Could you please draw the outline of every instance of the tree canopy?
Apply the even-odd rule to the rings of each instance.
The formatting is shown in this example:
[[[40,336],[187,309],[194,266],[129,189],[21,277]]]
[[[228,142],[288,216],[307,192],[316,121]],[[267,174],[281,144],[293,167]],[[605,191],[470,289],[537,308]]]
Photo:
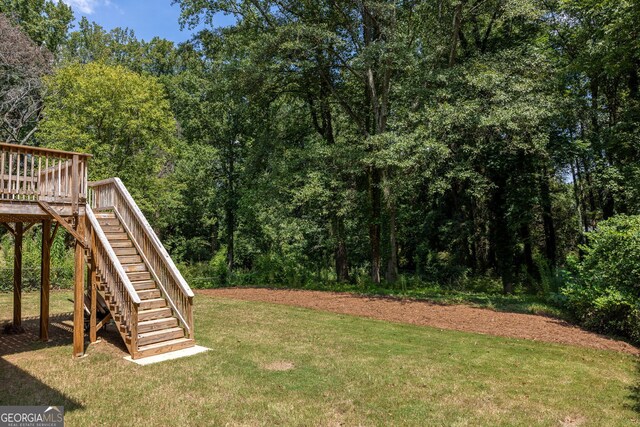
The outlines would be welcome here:
[[[97,62],[85,64],[74,64],[59,68],[54,75],[46,79],[47,92],[45,117],[40,126],[39,140],[46,145],[65,150],[93,153],[89,179],[96,180],[117,176],[126,182],[145,207],[162,199],[162,180],[169,172],[165,170],[175,148],[176,134],[176,123],[161,84],[154,77],[141,75],[116,65],[112,66]]]
[[[124,27],[108,31],[83,17],[74,31],[68,31],[69,14],[62,2],[0,0],[0,9],[38,45],[45,44],[54,56],[53,75],[46,78],[45,118],[31,143],[93,152],[92,178],[118,175],[136,192],[170,250],[204,282],[303,285],[337,283],[359,286],[423,286],[433,282],[443,289],[473,289],[476,283],[490,283],[489,289],[554,297],[561,294],[565,275],[576,273],[600,222],[640,212],[640,48],[638,42],[640,15],[635,1],[445,0],[437,2],[365,0],[355,2],[267,0],[178,0],[182,24],[199,30],[190,41],[178,45],[158,37],[146,42]],[[234,16],[234,25],[215,27],[219,12]]]

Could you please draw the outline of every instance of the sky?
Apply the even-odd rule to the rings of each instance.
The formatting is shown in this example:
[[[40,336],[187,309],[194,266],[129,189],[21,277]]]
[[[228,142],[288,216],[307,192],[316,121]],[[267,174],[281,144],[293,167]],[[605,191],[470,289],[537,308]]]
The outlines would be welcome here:
[[[109,31],[116,27],[129,28],[135,31],[136,38],[148,41],[157,36],[173,41],[177,43],[188,40],[194,31],[186,29],[181,32],[179,22],[180,9],[179,5],[172,5],[172,0],[62,0],[72,7],[77,22],[82,16],[86,16],[89,21],[94,21]],[[233,23],[233,17],[229,16],[219,15],[214,23],[215,26],[225,26]]]

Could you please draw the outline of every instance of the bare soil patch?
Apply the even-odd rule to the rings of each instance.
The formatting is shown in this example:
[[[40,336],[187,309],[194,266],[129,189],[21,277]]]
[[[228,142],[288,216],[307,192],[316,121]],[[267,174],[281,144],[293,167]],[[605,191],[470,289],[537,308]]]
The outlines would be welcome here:
[[[413,324],[445,329],[478,333],[513,338],[518,338],[624,352],[636,355],[640,354],[640,349],[622,341],[586,331],[563,320],[538,315],[502,312],[465,305],[445,305],[424,301],[379,297],[358,296],[353,294],[317,291],[266,289],[263,288],[226,288],[196,291],[201,295],[216,297],[290,305],[344,314],[354,315],[389,321]]]

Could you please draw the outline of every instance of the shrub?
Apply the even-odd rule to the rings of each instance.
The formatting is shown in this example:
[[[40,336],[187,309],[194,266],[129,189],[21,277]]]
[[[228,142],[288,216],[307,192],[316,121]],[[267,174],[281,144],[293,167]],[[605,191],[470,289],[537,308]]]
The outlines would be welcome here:
[[[72,248],[67,247],[65,240],[65,233],[58,232],[51,248],[51,274],[50,279],[52,288],[68,288],[73,287],[74,261]],[[24,291],[38,290],[40,286],[40,262],[41,252],[40,227],[35,226],[26,233],[23,240],[22,287]],[[14,245],[13,237],[6,233],[0,237],[0,292],[13,290],[13,267]]]
[[[596,230],[587,234],[588,244],[580,248],[584,251],[584,257],[572,266],[573,276],[561,290],[566,306],[584,326],[600,332],[625,336],[636,342],[640,341],[640,216],[620,215],[600,223]]]

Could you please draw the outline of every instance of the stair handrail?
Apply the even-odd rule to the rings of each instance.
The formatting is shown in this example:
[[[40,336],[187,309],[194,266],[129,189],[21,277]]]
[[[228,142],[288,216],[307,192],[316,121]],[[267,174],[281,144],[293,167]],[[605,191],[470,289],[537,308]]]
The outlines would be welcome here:
[[[86,214],[93,230],[96,234],[101,244],[104,248],[119,277],[128,293],[134,303],[138,304],[142,303],[135,289],[118,259],[105,234],[98,222],[93,211],[90,206],[86,205]]]
[[[130,350],[132,355],[137,352],[137,335],[138,313],[141,300],[117,257],[96,217],[91,207],[87,204],[85,212],[91,228],[91,239],[90,244],[92,261],[99,270],[101,275],[105,276],[105,284],[110,288],[110,292],[115,301],[122,312],[120,313],[125,326],[128,326],[131,337],[131,341]],[[114,278],[112,270],[116,270]]]
[[[88,184],[92,191],[91,198],[92,207],[99,209],[113,209],[117,211],[122,221],[128,228],[143,250],[145,258],[149,261],[149,266],[161,280],[166,293],[165,295],[184,321],[189,336],[193,338],[193,319],[192,310],[194,293],[185,280],[134,200],[122,182],[119,178],[110,178]]]
[[[167,296],[167,301],[182,325],[186,328],[187,332],[191,331],[189,323],[183,316],[183,315],[179,309],[175,304],[169,293],[159,277],[157,275],[154,269],[150,267],[149,271],[153,279],[157,284],[161,291],[162,295]],[[133,234],[120,214],[118,210],[114,209],[115,214],[127,234],[133,237]],[[145,264],[150,265],[150,263],[137,241],[133,239],[132,243],[139,253]]]

